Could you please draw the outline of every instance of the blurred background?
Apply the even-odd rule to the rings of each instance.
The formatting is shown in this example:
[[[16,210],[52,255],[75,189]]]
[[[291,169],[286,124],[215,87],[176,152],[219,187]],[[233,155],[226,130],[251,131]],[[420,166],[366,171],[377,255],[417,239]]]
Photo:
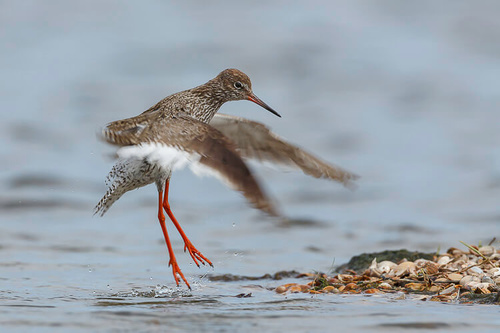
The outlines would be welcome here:
[[[255,94],[284,116],[280,119],[249,102],[230,102],[220,111],[263,122],[283,137],[322,158],[361,175],[357,190],[351,191],[335,183],[311,178],[297,172],[281,172],[252,163],[251,168],[291,222],[287,228],[247,206],[243,198],[214,179],[194,177],[189,170],[174,173],[170,193],[171,207],[195,246],[215,264],[215,271],[193,267],[188,256],[181,253],[182,242],[172,227],[171,233],[181,268],[191,281],[199,281],[199,274],[261,275],[279,270],[324,271],[360,253],[391,249],[433,251],[459,245],[459,239],[469,243],[488,242],[500,232],[500,115],[500,27],[498,2],[434,1],[261,1],[243,2],[95,1],[83,1],[0,1],[0,156],[2,163],[0,183],[0,262],[2,273],[0,297],[19,297],[19,289],[44,299],[56,289],[63,294],[75,293],[75,284],[83,295],[157,284],[174,284],[156,214],[157,191],[153,185],[127,194],[102,218],[92,216],[93,208],[105,191],[104,179],[112,164],[111,149],[95,136],[106,122],[137,115],[167,95],[202,84],[226,68],[239,68],[251,77]]]

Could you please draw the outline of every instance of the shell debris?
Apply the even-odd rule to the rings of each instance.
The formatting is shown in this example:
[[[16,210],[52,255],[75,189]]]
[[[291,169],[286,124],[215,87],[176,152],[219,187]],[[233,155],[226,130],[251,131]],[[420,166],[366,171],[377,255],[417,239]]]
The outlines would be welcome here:
[[[312,280],[306,284],[300,283],[289,283],[278,287],[274,290],[280,294],[300,292],[314,294],[388,294],[393,293],[397,299],[401,299],[401,295],[419,295],[415,299],[426,301],[471,303],[482,302],[481,295],[494,294],[489,303],[500,303],[500,250],[491,245],[481,246],[472,246],[462,242],[468,248],[463,250],[453,247],[443,254],[436,254],[432,260],[422,258],[411,261],[403,259],[398,262],[386,260],[378,262],[376,258],[372,260],[365,270],[359,273],[348,268],[342,273],[331,276],[323,273],[310,274],[312,273],[299,274],[298,278],[307,278]]]

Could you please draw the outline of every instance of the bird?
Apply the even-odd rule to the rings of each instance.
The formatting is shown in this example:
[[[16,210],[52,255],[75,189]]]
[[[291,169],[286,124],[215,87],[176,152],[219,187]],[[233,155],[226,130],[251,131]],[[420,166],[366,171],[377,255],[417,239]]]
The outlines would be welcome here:
[[[116,161],[106,178],[107,190],[95,207],[94,213],[103,216],[114,203],[126,192],[154,183],[158,192],[158,218],[166,244],[173,276],[178,288],[181,278],[189,289],[192,289],[179,266],[172,247],[165,223],[165,211],[184,241],[184,252],[188,252],[194,262],[198,267],[202,264],[214,265],[190,241],[172,212],[169,202],[169,185],[173,171],[188,166],[197,174],[209,173],[219,178],[234,189],[242,193],[253,207],[271,216],[281,216],[273,202],[263,190],[244,160],[251,159],[294,167],[315,178],[324,178],[339,182],[348,187],[353,185],[358,176],[342,168],[319,159],[301,148],[282,139],[262,123],[235,116],[216,113],[223,104],[230,101],[248,100],[260,106],[276,116],[282,116],[253,93],[250,78],[240,70],[231,68],[223,70],[214,78],[199,86],[170,95],[137,116],[111,122],[102,129],[100,138],[110,144],[116,146]]]

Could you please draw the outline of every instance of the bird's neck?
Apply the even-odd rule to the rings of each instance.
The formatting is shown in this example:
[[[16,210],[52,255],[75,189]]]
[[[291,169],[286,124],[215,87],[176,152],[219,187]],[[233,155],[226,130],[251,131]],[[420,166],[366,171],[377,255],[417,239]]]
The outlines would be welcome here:
[[[210,121],[220,108],[226,101],[224,95],[220,93],[220,88],[214,86],[215,82],[210,81],[205,84],[186,91],[185,90],[186,98],[186,106],[185,111],[193,117],[206,123],[210,122]]]

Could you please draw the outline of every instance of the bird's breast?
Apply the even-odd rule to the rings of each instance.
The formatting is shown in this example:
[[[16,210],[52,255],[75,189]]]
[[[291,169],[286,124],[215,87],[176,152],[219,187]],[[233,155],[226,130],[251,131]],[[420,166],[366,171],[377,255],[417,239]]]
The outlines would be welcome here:
[[[118,150],[117,154],[121,160],[134,160],[143,161],[152,165],[168,171],[171,171],[183,168],[191,163],[199,161],[200,157],[198,154],[188,152],[176,147],[158,143],[145,143],[143,144],[123,147]]]

